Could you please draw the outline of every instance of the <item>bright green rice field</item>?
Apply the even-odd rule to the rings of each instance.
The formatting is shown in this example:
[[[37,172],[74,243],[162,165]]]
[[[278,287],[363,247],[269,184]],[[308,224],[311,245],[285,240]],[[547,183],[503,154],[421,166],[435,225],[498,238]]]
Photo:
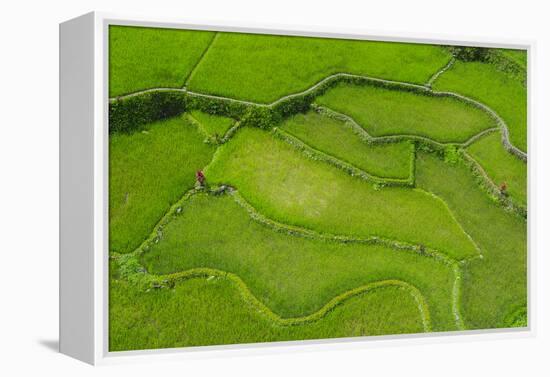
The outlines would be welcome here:
[[[342,122],[321,115],[315,112],[310,112],[306,114],[299,114],[286,121],[280,128],[296,137],[313,148],[338,158],[359,168],[370,174],[381,177],[409,179],[412,154],[411,143],[407,141],[377,145],[367,143]]]
[[[276,120],[272,127],[241,126],[239,117],[223,117],[192,109],[180,115],[155,122],[128,133],[111,133],[109,141],[109,246],[110,252],[109,347],[112,351],[414,333],[527,326],[527,223],[523,214],[507,207],[506,202],[527,209],[527,163],[504,149],[497,123],[488,112],[458,99],[414,91],[356,83],[338,83],[317,96],[311,109]],[[255,107],[304,90],[336,72],[422,85],[449,62],[452,54],[443,46],[113,26],[110,30],[110,96],[115,97],[155,88],[186,88],[194,92],[248,101]],[[500,58],[483,62],[456,62],[433,82],[434,91],[451,91],[487,105],[507,123],[511,144],[527,152],[526,88],[516,71],[527,66],[525,51],[497,50]],[[498,186],[505,182],[507,187],[499,201],[484,188],[488,183]],[[200,170],[206,175],[206,186],[197,186],[196,173]],[[462,151],[476,162],[476,171],[462,159]],[[317,106],[332,110],[355,122],[332,116]],[[515,70],[496,64],[508,58]]]
[[[268,103],[288,94],[305,90],[317,82],[332,74],[344,72],[417,83],[423,83],[428,80],[432,73],[447,63],[451,56],[447,51],[435,46],[397,43],[365,42],[346,40],[245,34],[219,33],[219,36],[213,44],[189,82],[189,88],[194,91],[259,102]]]
[[[458,62],[437,80],[434,86],[435,90],[456,92],[477,100],[487,105],[497,112],[509,127],[511,143],[527,153],[527,92],[525,86],[517,79],[500,70],[493,65],[487,63],[473,62]]]
[[[462,143],[479,133],[489,128],[497,126],[487,113],[468,105],[454,98],[446,97],[435,97],[416,93],[369,86],[360,87],[356,86],[340,85],[316,100],[318,104],[349,116],[365,129],[368,133],[375,137],[395,135],[413,135],[425,137],[443,143]]]
[[[201,56],[211,43],[214,37],[214,33],[210,32],[132,27],[111,27],[109,34],[110,56],[109,79],[110,93],[111,97],[157,87],[182,87]]]
[[[504,150],[501,143],[501,137],[499,133],[493,133],[484,137],[467,148],[467,152],[481,165],[491,179],[498,185],[504,183],[508,186],[507,191],[510,196],[519,204],[523,206],[527,206],[527,165],[522,161]]]

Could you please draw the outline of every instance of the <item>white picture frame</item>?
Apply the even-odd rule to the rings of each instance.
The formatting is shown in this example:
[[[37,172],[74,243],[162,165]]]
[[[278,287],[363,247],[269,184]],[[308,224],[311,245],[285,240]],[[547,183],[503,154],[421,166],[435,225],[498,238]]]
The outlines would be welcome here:
[[[108,352],[108,108],[108,25],[128,25],[185,29],[207,30],[371,40],[528,49],[528,89],[532,81],[532,57],[535,47],[534,41],[453,37],[427,34],[405,34],[360,30],[333,29],[274,25],[246,25],[231,23],[211,23],[194,20],[176,20],[136,17],[125,15],[93,12],[60,24],[60,352],[91,364],[102,364],[166,358],[209,357],[231,354],[257,354],[303,350],[314,350],[326,348],[374,347],[406,343],[456,342],[466,337],[470,340],[534,336],[536,325],[533,288],[535,250],[528,230],[528,328],[460,331],[445,333],[430,333],[418,335],[402,335],[219,346],[211,346],[138,351]],[[533,227],[531,207],[533,192],[530,182],[532,163],[528,165],[528,185],[529,191],[528,229]],[[528,146],[532,152],[531,102],[528,93]]]

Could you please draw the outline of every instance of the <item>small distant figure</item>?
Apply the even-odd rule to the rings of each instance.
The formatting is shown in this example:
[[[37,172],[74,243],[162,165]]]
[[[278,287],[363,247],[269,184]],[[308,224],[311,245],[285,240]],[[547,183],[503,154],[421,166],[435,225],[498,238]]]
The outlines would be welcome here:
[[[501,194],[506,195],[507,193],[507,191],[508,187],[506,182],[502,182],[499,186],[499,190]]]
[[[426,247],[424,245],[420,244],[418,249],[420,254],[425,254],[426,252]]]
[[[199,169],[196,173],[196,179],[200,187],[204,187],[205,181],[206,179],[204,173],[200,170]]]

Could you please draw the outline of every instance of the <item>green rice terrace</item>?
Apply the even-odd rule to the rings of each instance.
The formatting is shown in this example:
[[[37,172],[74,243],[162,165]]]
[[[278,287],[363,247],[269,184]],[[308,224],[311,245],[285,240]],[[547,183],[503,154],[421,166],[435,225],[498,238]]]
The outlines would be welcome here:
[[[526,51],[182,30],[111,26],[109,35],[110,77],[109,246],[110,250],[109,337],[110,351],[176,347],[518,327],[527,327],[527,124]]]

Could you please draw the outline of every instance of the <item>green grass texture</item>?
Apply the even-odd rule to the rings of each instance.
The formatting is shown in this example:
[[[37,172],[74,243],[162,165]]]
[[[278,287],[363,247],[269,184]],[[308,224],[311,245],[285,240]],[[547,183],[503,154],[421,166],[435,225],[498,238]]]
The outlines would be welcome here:
[[[511,143],[522,151],[527,152],[527,91],[521,81],[500,70],[492,64],[475,62],[456,62],[451,68],[440,76],[434,85],[434,90],[456,92],[468,96],[485,104],[498,113],[506,123],[509,129]]]
[[[234,124],[235,120],[225,117],[212,115],[199,111],[195,110],[190,112],[191,117],[198,122],[206,134],[210,137],[218,138],[222,138],[225,134]]]
[[[451,56],[449,52],[439,46],[412,44],[283,36],[225,33],[220,33],[194,73],[189,83],[189,88],[194,91],[263,103],[269,103],[285,95],[305,90],[330,75],[341,72],[373,76],[388,79],[418,83],[425,83],[432,74],[447,63]]]
[[[355,86],[340,84],[315,100],[318,104],[347,115],[352,118],[372,136],[409,135],[423,136],[442,143],[462,143],[485,129],[496,127],[496,123],[486,112],[451,97],[437,97],[399,90],[370,86]]]
[[[113,252],[124,253],[132,251],[148,236],[151,230],[173,203],[177,201],[186,191],[193,187],[195,180],[195,172],[208,164],[214,154],[214,147],[203,143],[203,136],[198,132],[197,127],[191,124],[182,116],[148,125],[142,132],[131,134],[111,134],[109,144],[109,249]]]
[[[211,42],[214,36],[213,32],[154,28],[122,26],[109,26],[109,89],[110,97],[113,97],[134,92],[145,89],[160,87],[182,87],[195,66]]]
[[[410,143],[406,141],[402,142],[377,145],[367,143],[342,121],[333,119],[315,112],[310,112],[306,114],[299,114],[287,120],[280,128],[296,137],[311,147],[349,163],[370,174],[380,177],[409,179],[411,161],[413,155]]]
[[[424,143],[405,139],[423,137],[439,143],[461,144],[498,124],[486,111],[456,98],[394,88],[341,82],[328,89],[313,102],[354,119],[358,127],[320,110],[292,115],[268,131],[248,125],[233,128],[237,120],[194,111],[150,124],[131,134],[109,134],[109,235],[110,265],[109,304],[109,351],[329,338],[527,326],[527,221],[487,193],[467,163],[458,157],[465,151],[497,186],[504,182],[513,205],[527,206],[527,164],[503,149],[500,132],[492,131],[466,145],[446,147],[444,157]],[[178,88],[264,104],[307,89],[331,75],[345,73],[423,85],[452,59],[447,48],[432,45],[119,26],[109,27],[109,96],[114,97],[154,88]],[[527,125],[526,50],[495,49],[487,63],[455,61],[432,85],[434,91],[449,91],[468,97],[493,109],[507,124],[512,144],[527,153]],[[204,170],[208,188],[191,192],[197,170]],[[406,136],[386,144],[368,143],[364,131],[373,137]],[[212,190],[222,183],[233,187],[224,192]],[[219,111],[218,103],[205,105],[200,108]],[[385,185],[380,178],[392,180],[402,186]]]
[[[519,204],[525,207],[527,204],[527,164],[513,155],[507,152],[502,145],[500,133],[492,133],[477,141],[468,147],[467,151],[482,167],[493,182],[498,186],[504,182],[508,185],[507,194]]]
[[[441,330],[456,329],[450,303],[454,277],[451,267],[430,257],[410,251],[398,251],[384,246],[360,243],[346,243],[295,236],[276,231],[251,219],[249,214],[230,195],[216,196],[200,194],[191,197],[183,206],[182,214],[164,227],[162,239],[142,256],[142,263],[151,274],[164,275],[199,267],[211,268],[233,273],[239,276],[259,300],[274,312],[283,318],[307,316],[317,311],[333,298],[354,288],[378,281],[394,279],[406,282],[419,289],[429,306],[434,328]]]
[[[207,178],[212,182],[230,184],[237,188],[246,199],[263,214],[283,223],[300,226],[323,232],[357,236],[376,236],[428,246],[441,251],[456,259],[460,259],[479,254],[474,245],[464,233],[443,202],[425,192],[399,187],[387,187],[379,190],[371,184],[353,177],[339,169],[324,163],[304,158],[303,154],[266,132],[256,129],[244,128],[230,142],[220,147],[206,173]]]
[[[445,163],[431,155],[419,153],[417,157],[417,185],[435,193],[446,201],[464,228],[481,247],[484,259],[474,259],[464,265],[462,310],[466,324],[469,328],[482,329],[502,327],[506,326],[504,322],[509,313],[517,309],[518,305],[526,302],[526,279],[527,235],[526,222],[518,216],[506,211],[481,190],[467,167],[460,163],[454,165]]]
[[[520,67],[524,69],[527,69],[527,51],[525,50],[511,49],[499,49],[498,51],[507,58],[511,61],[515,63]]]
[[[145,292],[124,281],[111,280],[109,318],[109,348],[110,352],[145,349],[278,341],[334,338],[341,337],[391,334],[418,333],[424,331],[416,302],[408,292],[396,287],[378,289],[349,299],[318,321],[298,326],[279,326],[247,306],[236,287],[226,278],[192,279],[177,285],[174,289]]]

